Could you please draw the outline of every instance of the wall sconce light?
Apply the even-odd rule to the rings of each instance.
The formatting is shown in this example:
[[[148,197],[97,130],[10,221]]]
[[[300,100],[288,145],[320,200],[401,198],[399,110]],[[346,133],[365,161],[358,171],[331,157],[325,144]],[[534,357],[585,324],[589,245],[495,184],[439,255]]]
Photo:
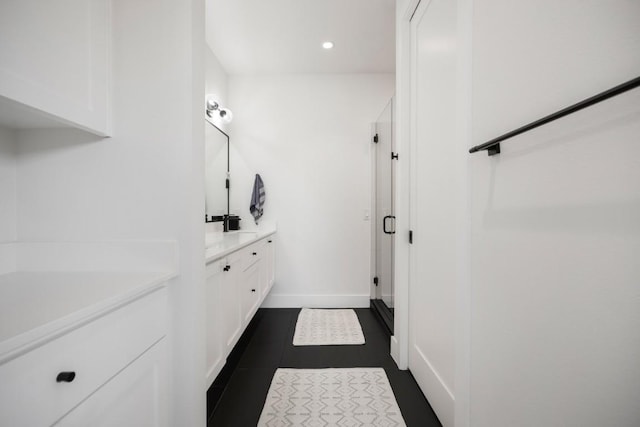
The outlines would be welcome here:
[[[233,115],[231,111],[227,108],[221,107],[215,95],[208,95],[206,98],[206,113],[208,117],[214,118],[216,114],[219,116],[224,123],[228,123],[232,121]]]

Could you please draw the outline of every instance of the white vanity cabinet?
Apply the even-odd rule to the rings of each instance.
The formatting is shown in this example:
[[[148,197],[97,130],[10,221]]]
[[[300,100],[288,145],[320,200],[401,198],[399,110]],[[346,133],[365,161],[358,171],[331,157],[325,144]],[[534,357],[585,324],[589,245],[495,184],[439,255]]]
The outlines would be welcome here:
[[[207,301],[214,304],[214,307],[218,307],[221,315],[221,320],[220,324],[222,332],[222,350],[226,356],[231,350],[239,338],[242,332],[242,320],[240,308],[240,298],[239,281],[241,258],[239,253],[233,253],[222,260],[221,269],[223,273],[221,279],[218,284],[220,291],[220,297],[218,301]],[[208,304],[207,311],[211,307]]]
[[[262,257],[257,257],[257,252],[258,248],[254,247],[252,253],[256,255],[248,255],[249,259],[252,261],[241,274],[241,279],[239,285],[239,289],[241,293],[241,312],[243,324],[248,324],[251,319],[257,310],[261,300],[263,275],[262,272],[264,268]]]
[[[253,240],[244,240],[242,244],[227,246],[221,255],[214,254],[209,256],[206,268],[207,280],[206,304],[207,316],[207,365],[206,370],[207,388],[209,388],[224,365],[228,356],[270,290],[275,273],[274,236],[273,232],[265,235],[256,235]],[[229,234],[229,241],[233,238],[234,234]]]
[[[111,132],[110,80],[111,72],[111,0],[67,0],[63,1],[1,0],[0,6],[0,119],[6,123],[16,124],[20,127],[49,127],[64,125],[80,128],[101,136],[109,136]]]
[[[275,282],[275,263],[276,261],[275,256],[276,236],[272,235],[264,240],[264,256],[266,261],[265,264],[266,266],[264,274],[265,274],[264,285],[265,287],[264,294],[269,293]]]
[[[226,265],[226,259],[222,259],[210,263],[206,265],[206,304],[207,308],[206,313],[207,337],[206,348],[206,373],[207,383],[211,384],[221,369],[225,362],[225,354],[223,350],[223,345],[225,332],[222,327],[222,305],[220,302],[220,309],[216,311],[208,308],[222,300],[222,283],[227,271],[223,270]]]
[[[114,303],[115,296],[108,305],[102,305],[96,313],[90,306],[67,316],[78,320],[39,338],[37,345],[29,344],[17,347],[11,352],[5,352],[0,367],[0,426],[25,427],[58,425],[65,426],[167,426],[168,417],[166,413],[167,381],[165,338],[167,331],[167,288],[157,286],[149,291]],[[51,301],[52,307],[65,302]],[[92,288],[88,282],[85,287]]]

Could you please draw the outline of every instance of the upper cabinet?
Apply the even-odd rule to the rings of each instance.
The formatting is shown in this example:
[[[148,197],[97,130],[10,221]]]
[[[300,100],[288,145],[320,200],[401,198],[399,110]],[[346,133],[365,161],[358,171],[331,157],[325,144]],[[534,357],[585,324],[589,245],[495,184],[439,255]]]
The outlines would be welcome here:
[[[111,136],[111,125],[110,73],[111,67],[111,0],[69,0],[59,1],[19,0],[1,0],[0,5],[0,124],[12,128],[57,127],[73,127],[82,129],[100,136]]]

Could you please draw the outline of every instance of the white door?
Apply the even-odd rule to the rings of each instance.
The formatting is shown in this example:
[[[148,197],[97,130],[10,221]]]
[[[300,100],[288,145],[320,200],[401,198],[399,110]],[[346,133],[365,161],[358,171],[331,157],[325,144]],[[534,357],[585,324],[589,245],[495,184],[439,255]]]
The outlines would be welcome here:
[[[395,162],[391,157],[395,150],[392,136],[393,100],[390,100],[376,122],[376,137],[377,141],[374,146],[376,158],[375,166],[376,186],[376,230],[375,234],[376,242],[376,275],[377,279],[376,298],[382,300],[389,309],[393,309],[393,260],[395,221],[393,201]]]
[[[456,2],[448,0],[422,0],[411,20],[412,94],[411,123],[411,225],[414,241],[410,248],[409,325],[409,368],[444,426],[453,426],[454,418],[455,318],[456,262],[456,187],[455,182],[456,128]]]

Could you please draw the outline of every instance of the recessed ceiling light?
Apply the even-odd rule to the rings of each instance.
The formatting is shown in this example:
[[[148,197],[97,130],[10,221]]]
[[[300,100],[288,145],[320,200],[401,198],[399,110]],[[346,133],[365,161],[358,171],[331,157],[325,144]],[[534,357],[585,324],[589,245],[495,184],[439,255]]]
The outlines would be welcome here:
[[[332,49],[334,47],[334,43],[330,41],[327,41],[323,43],[322,46],[324,49]]]

